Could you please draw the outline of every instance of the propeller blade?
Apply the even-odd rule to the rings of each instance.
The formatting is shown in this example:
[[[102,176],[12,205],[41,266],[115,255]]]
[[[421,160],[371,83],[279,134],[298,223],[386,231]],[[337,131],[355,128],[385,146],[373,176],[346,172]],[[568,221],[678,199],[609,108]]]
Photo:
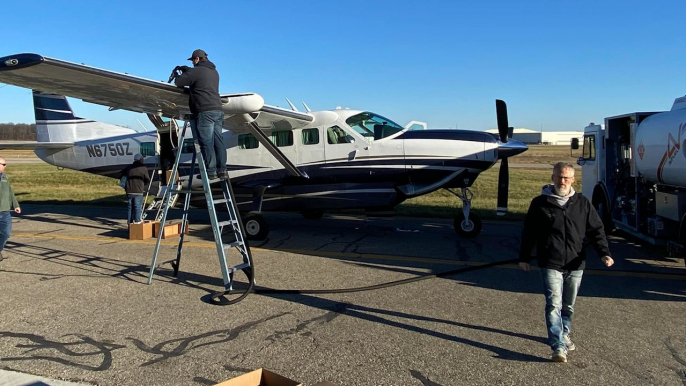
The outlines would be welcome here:
[[[508,203],[509,177],[509,167],[507,158],[503,158],[501,162],[499,173],[498,185],[497,198],[497,216],[503,216],[507,213]]]
[[[502,100],[496,99],[496,108],[497,118],[498,130],[500,137],[501,143],[506,143],[508,139],[509,126],[508,119],[507,108],[506,103]]]

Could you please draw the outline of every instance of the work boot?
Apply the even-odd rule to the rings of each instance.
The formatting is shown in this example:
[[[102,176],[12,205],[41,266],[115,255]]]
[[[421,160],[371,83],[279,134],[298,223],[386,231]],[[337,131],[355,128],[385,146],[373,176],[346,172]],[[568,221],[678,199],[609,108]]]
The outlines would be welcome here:
[[[4,258],[2,254],[2,252],[0,252],[0,261],[4,260]]]
[[[208,176],[208,180],[213,180],[217,179],[218,176],[217,176],[216,172],[211,172],[213,173],[208,173],[207,176]]]
[[[565,349],[562,348],[558,348],[553,351],[552,356],[552,361],[555,362],[562,363],[566,363],[567,361],[567,353]]]
[[[575,345],[571,340],[568,335],[563,335],[563,340],[566,346],[568,351],[574,351],[576,347],[575,346]]]
[[[229,179],[229,175],[227,171],[223,170],[225,171],[219,171],[218,173],[219,179],[225,181]]]

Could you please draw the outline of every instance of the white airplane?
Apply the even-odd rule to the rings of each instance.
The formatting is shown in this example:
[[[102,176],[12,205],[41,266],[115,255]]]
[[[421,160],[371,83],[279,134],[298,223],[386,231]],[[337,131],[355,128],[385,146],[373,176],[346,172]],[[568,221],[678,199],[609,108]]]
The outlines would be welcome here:
[[[265,105],[261,96],[251,93],[222,95],[228,170],[242,211],[250,211],[243,219],[249,239],[265,239],[269,228],[261,214],[262,210],[301,211],[306,218],[319,218],[326,209],[360,208],[370,210],[389,210],[406,200],[443,188],[457,196],[464,203],[454,222],[456,234],[474,238],[482,229],[480,218],[470,211],[472,196],[470,188],[479,174],[501,160],[498,195],[498,215],[506,214],[509,178],[507,158],[528,150],[523,143],[510,139],[506,107],[504,101],[496,100],[499,136],[477,131],[455,130],[409,130],[380,115],[367,111],[340,109],[321,111],[300,112],[291,104],[291,110]],[[34,93],[38,143],[1,143],[0,148],[34,148],[37,155],[46,162],[57,166],[116,178],[119,172],[133,161],[133,154],[143,153],[149,166],[160,165],[160,159],[169,159],[177,132],[172,128],[176,119],[184,120],[189,114],[184,90],[166,83],[32,54],[18,54],[0,58],[0,82],[41,91]],[[158,132],[137,132],[131,129],[77,118],[62,94],[117,109],[148,113]],[[191,157],[189,153],[182,161],[182,181],[187,180]]]

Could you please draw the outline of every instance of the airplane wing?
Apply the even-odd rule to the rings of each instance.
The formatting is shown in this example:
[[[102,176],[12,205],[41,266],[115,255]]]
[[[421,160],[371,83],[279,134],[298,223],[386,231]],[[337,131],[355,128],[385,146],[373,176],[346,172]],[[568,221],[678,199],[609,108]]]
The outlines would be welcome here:
[[[24,141],[19,141],[15,142],[0,142],[0,149],[26,150],[45,149],[65,149],[74,146],[74,142],[46,142]]]
[[[79,98],[86,102],[108,106],[112,109],[120,109],[163,116],[174,119],[183,119],[188,113],[188,97],[184,90],[168,83],[142,78],[128,74],[115,72],[29,53],[23,53],[0,58],[0,82],[22,87]],[[299,176],[305,176],[281,152],[261,130],[290,130],[305,126],[314,120],[313,115],[264,105],[262,98],[257,94],[248,93],[244,94],[225,94],[221,96],[226,117],[224,127],[237,133],[250,132],[283,164],[290,173]]]

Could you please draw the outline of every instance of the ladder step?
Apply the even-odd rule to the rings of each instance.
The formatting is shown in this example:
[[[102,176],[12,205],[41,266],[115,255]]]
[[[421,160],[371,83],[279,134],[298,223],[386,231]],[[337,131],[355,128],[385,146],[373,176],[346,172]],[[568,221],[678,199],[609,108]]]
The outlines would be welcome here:
[[[173,190],[170,192],[177,194],[205,194],[205,192],[203,191],[189,190],[185,189],[187,190]]]
[[[226,221],[222,221],[218,222],[218,225],[221,227],[228,225],[233,225],[238,224],[238,221],[234,220],[228,220]]]
[[[238,265],[234,267],[230,268],[233,271],[242,270],[242,269],[250,267],[250,264],[248,263],[245,263]]]
[[[225,199],[218,199],[213,201],[215,205],[225,203],[228,201]]]
[[[224,250],[236,247],[241,246],[244,244],[238,241],[235,241],[227,244],[224,244]]]

